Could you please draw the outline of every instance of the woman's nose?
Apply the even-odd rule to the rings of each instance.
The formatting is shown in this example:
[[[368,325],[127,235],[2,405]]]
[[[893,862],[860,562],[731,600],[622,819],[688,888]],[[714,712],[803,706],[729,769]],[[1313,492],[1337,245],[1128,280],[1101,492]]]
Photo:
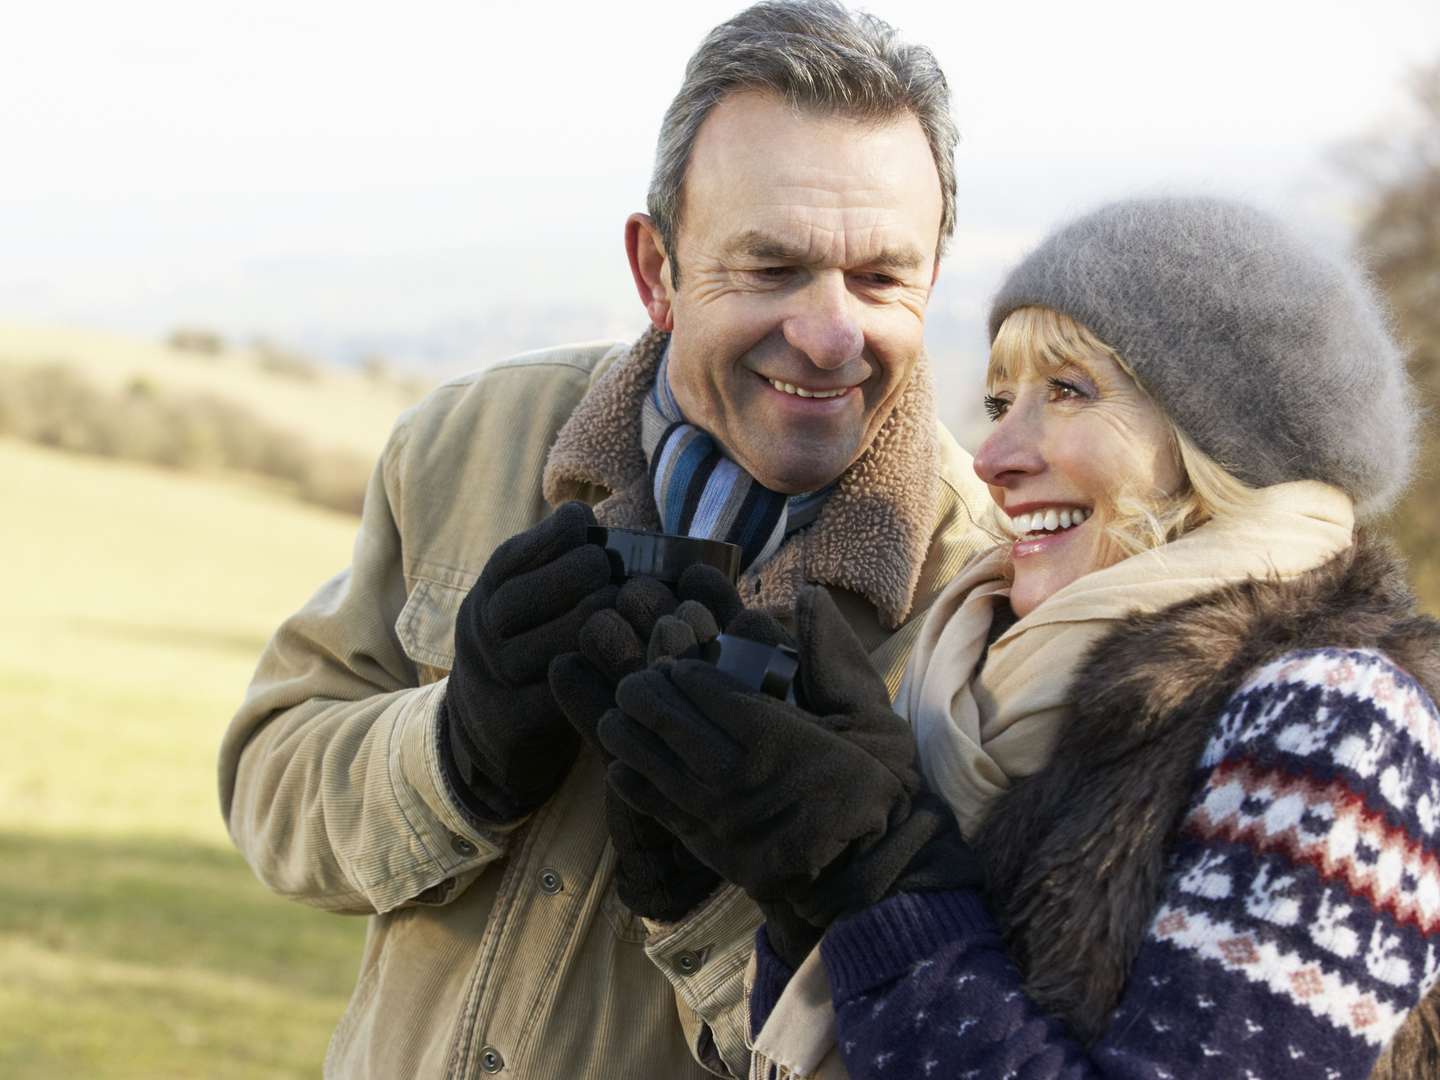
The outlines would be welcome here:
[[[1017,412],[1012,405],[1011,410],[998,421],[990,434],[975,452],[973,466],[976,473],[986,484],[1004,487],[1043,470],[1044,462],[1038,425],[1023,412]]]

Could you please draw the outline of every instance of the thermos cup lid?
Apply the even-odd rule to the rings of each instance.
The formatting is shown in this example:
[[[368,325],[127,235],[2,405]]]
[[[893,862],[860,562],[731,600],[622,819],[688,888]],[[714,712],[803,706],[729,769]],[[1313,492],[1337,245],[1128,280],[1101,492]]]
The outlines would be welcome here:
[[[619,582],[636,575],[650,576],[671,585],[675,584],[684,570],[691,565],[706,564],[720,570],[733,585],[738,579],[741,549],[736,545],[720,541],[600,526],[589,526],[586,540],[604,548],[610,558],[612,579]]]

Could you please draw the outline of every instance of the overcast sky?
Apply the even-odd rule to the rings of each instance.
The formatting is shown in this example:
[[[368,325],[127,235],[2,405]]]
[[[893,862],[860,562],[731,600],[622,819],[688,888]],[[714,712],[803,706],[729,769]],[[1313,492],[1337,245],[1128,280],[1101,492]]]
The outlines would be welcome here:
[[[620,243],[624,215],[641,207],[659,119],[700,36],[739,7],[729,2],[368,3],[296,0],[0,4],[0,319],[158,331],[182,321],[310,341],[345,333],[409,334],[498,311],[595,310],[593,337],[640,326]],[[1406,70],[1440,57],[1440,4],[1434,0],[1139,2],[979,4],[877,0],[866,7],[935,49],[950,78],[961,131],[959,231],[935,303],[958,317],[974,317],[1007,264],[1061,217],[1127,191],[1200,190],[1241,194],[1282,209],[1321,232],[1341,236],[1350,210],[1326,157],[1338,142],[1395,121]]]

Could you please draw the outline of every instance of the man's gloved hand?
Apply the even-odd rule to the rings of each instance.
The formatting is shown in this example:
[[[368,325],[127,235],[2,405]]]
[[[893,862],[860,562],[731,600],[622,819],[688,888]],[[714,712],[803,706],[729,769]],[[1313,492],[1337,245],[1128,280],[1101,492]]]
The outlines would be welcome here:
[[[598,728],[601,742],[618,759],[610,768],[611,783],[627,802],[665,824],[703,861],[766,906],[780,902],[816,929],[905,888],[938,888],[980,883],[978,861],[960,838],[947,807],[921,790],[910,727],[891,710],[887,691],[860,643],[827,593],[809,587],[802,592],[797,614],[800,659],[798,707],[750,690],[702,661],[676,660],[625,677],[617,689],[618,712],[605,713]],[[793,944],[786,959],[796,963]]]
[[[653,578],[636,577],[621,587],[613,608],[597,611],[581,627],[578,651],[560,655],[551,663],[549,677],[555,699],[580,736],[594,746],[607,763],[611,755],[600,745],[595,731],[604,713],[614,708],[614,689],[619,680],[655,659],[677,655],[718,635],[717,616],[727,618],[741,607],[738,595],[722,574],[710,567],[695,567],[683,574],[675,592]],[[606,819],[617,858],[616,883],[620,899],[636,914],[662,921],[677,921],[711,894],[722,883],[714,871],[700,863],[669,830],[620,799],[607,782]]]
[[[610,756],[598,742],[596,727],[603,713],[614,706],[614,690],[621,678],[660,658],[681,656],[687,649],[716,637],[722,625],[742,609],[738,594],[722,573],[709,566],[693,566],[682,575],[675,592],[653,577],[637,576],[620,587],[613,606],[594,613],[581,627],[576,650],[556,656],[549,670],[551,689],[558,703],[579,734],[609,762]]]
[[[461,799],[475,816],[495,824],[515,820],[541,805],[561,783],[578,752],[578,738],[551,694],[546,672],[553,657],[576,647],[580,628],[591,613],[612,605],[617,592],[603,548],[586,541],[586,528],[596,522],[588,505],[570,501],[530,529],[511,538],[496,549],[459,609],[455,634],[455,659],[441,707],[442,759]]]

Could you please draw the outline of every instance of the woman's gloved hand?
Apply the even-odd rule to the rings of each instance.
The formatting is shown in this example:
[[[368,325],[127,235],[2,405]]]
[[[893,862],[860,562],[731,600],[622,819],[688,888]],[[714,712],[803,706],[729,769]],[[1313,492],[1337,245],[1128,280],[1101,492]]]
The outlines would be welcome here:
[[[655,623],[646,656],[648,664],[664,659],[692,656],[719,633],[721,625],[727,634],[768,645],[794,648],[794,641],[778,620],[763,612],[741,607],[739,596],[720,573],[705,568],[694,571],[696,576],[686,581],[688,600],[673,613],[661,616]],[[795,969],[820,940],[823,931],[802,919],[785,900],[756,900],[765,918],[765,932],[773,950]],[[678,840],[653,818],[630,811],[685,850]],[[606,785],[611,803],[630,808],[615,792],[613,785]],[[686,850],[686,855],[709,874],[715,874]],[[706,606],[704,616],[693,609],[696,603]]]
[[[921,790],[910,727],[890,708],[888,692],[851,628],[823,588],[803,589],[796,614],[800,658],[798,706],[752,691],[700,660],[673,660],[624,677],[617,688],[618,711],[605,713],[599,725],[599,740],[618,760],[609,768],[612,785],[627,802],[672,830],[698,858],[765,905],[784,904],[804,922],[818,928],[906,887],[952,887],[979,882],[978,863],[960,838],[947,807]]]
[[[536,809],[559,787],[578,751],[578,738],[554,699],[546,675],[552,658],[576,647],[581,626],[591,614],[613,604],[617,593],[603,549],[586,540],[586,528],[596,520],[584,503],[569,502],[530,529],[511,538],[497,548],[459,608],[455,633],[455,659],[441,707],[442,759],[456,793],[475,817],[493,823],[512,821]]]

